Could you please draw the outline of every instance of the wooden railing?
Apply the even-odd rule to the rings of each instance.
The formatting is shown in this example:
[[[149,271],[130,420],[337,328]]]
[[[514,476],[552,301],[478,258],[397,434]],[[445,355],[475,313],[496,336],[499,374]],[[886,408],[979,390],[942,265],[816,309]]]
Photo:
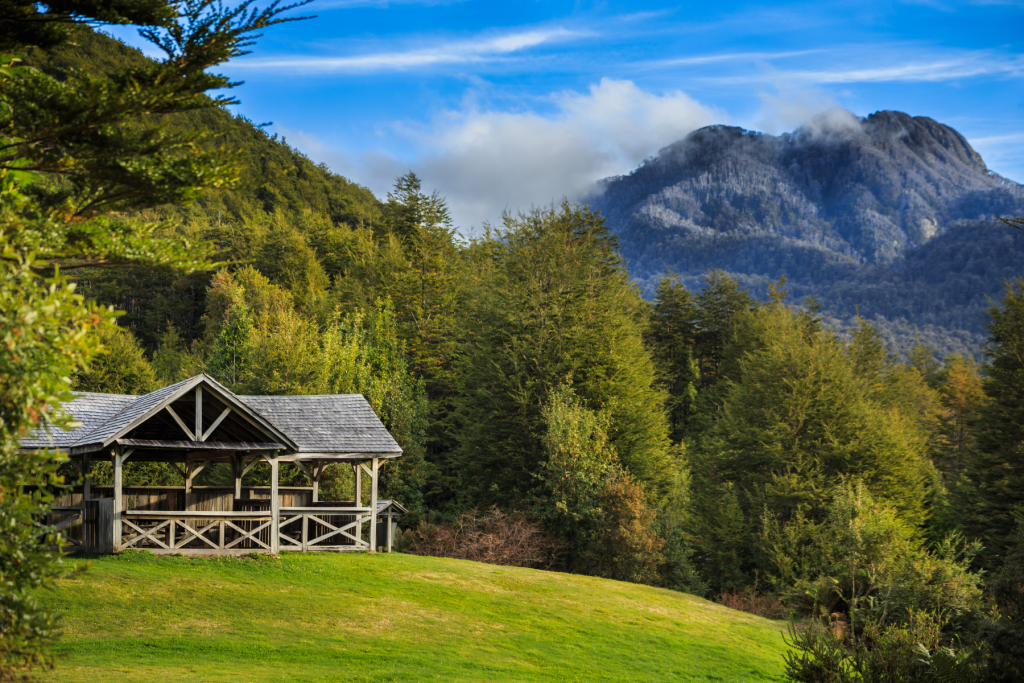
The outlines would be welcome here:
[[[369,542],[362,539],[363,524],[370,521],[370,508],[343,507],[339,508],[313,507],[281,508],[279,529],[281,550],[369,550]]]
[[[121,515],[122,527],[120,549],[144,549],[159,553],[208,554],[242,554],[254,552],[268,552],[272,550],[272,514],[268,511],[174,511],[128,510]],[[277,531],[280,550],[368,550],[370,544],[362,539],[363,525],[371,520],[369,507],[293,507],[281,508]]]

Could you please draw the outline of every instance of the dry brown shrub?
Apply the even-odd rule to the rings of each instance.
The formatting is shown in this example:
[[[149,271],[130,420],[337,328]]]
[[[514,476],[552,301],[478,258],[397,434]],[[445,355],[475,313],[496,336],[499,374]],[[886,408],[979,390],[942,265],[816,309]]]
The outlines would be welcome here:
[[[422,519],[419,526],[411,530],[411,544],[406,552],[418,555],[470,560],[498,565],[549,569],[558,562],[564,547],[552,538],[540,524],[519,513],[507,513],[493,507],[482,514],[476,509],[462,513],[453,523],[432,524]]]
[[[789,613],[778,596],[757,593],[755,588],[750,587],[742,590],[725,591],[719,598],[717,602],[728,608],[746,612],[770,619],[783,619],[788,617]]]

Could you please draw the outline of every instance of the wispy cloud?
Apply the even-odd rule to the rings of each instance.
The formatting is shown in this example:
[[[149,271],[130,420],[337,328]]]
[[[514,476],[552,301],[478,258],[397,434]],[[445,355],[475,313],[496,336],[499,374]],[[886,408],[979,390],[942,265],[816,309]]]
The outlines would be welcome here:
[[[721,85],[740,85],[756,83],[762,83],[767,79],[814,84],[843,84],[897,82],[945,82],[984,76],[1024,76],[1024,58],[1016,55],[1008,58],[986,53],[968,55],[958,58],[951,58],[913,61],[897,58],[887,60],[889,65],[857,68],[774,70],[769,73],[726,75],[705,78]]]
[[[522,31],[464,41],[443,42],[431,47],[407,50],[338,57],[320,56],[274,57],[239,60],[232,65],[237,68],[286,70],[298,73],[396,71],[443,65],[479,62],[494,59],[541,45],[581,38],[593,34],[561,28],[549,28]]]
[[[413,5],[430,6],[446,6],[463,2],[468,0],[318,0],[309,8],[316,11],[367,7],[385,9],[394,6]]]
[[[703,55],[654,61],[649,63],[654,66],[678,66],[701,65],[722,62],[749,61],[761,61],[790,58],[825,52],[821,49],[812,49],[786,52],[740,52],[720,54]]]

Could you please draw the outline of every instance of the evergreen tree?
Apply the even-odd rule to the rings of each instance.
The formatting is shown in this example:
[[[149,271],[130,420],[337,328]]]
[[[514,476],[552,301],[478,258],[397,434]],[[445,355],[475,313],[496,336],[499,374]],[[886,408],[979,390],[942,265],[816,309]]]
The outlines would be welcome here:
[[[783,306],[767,306],[751,316],[760,348],[746,354],[739,363],[739,380],[728,384],[720,417],[694,456],[693,523],[708,577],[720,581],[740,580],[744,572],[767,571],[756,540],[766,519],[785,525],[798,517],[820,522],[826,514],[832,489],[842,477],[857,476],[878,497],[896,508],[911,524],[921,524],[926,518],[927,440],[914,418],[897,409],[876,402],[872,379],[864,376],[857,352],[851,357],[835,338],[824,333],[808,341],[799,314]]]
[[[78,391],[119,394],[138,395],[148,393],[158,388],[158,381],[154,370],[138,342],[129,330],[114,326],[104,326],[97,329],[97,337],[103,346],[100,355],[89,364],[78,369],[73,376],[73,388]]]
[[[489,233],[473,247],[481,284],[468,299],[468,332],[458,366],[457,429],[458,447],[449,463],[449,473],[461,479],[454,485],[463,504],[515,503],[529,497],[537,486],[536,476],[544,459],[542,408],[551,390],[569,377],[574,391],[588,409],[607,413],[609,439],[625,469],[656,498],[664,494],[677,474],[670,451],[663,393],[656,386],[655,368],[641,338],[647,307],[629,280],[603,219],[586,208],[565,203],[559,208],[504,219],[504,229]]]
[[[697,390],[701,377],[698,361],[694,356],[697,332],[697,309],[692,293],[679,282],[667,277],[662,279],[656,291],[647,339],[659,376],[669,395],[668,405],[673,440],[680,441],[685,433],[686,421],[696,410]]]
[[[988,401],[982,408],[977,433],[977,452],[969,461],[966,470],[968,481],[965,529],[984,544],[982,558],[987,566],[998,566],[1000,557],[1004,557],[1014,523],[1014,512],[1024,509],[1024,277],[1009,282],[1001,305],[990,308],[989,338],[986,353],[989,358],[983,385]]]
[[[36,522],[49,508],[45,487],[59,485],[58,458],[52,453],[19,454],[19,442],[34,426],[57,428],[73,424],[60,405],[68,399],[72,370],[90,363],[100,344],[92,330],[112,323],[113,312],[88,304],[63,275],[68,269],[122,265],[175,268],[186,272],[211,268],[212,245],[191,243],[168,224],[154,223],[135,213],[161,205],[188,203],[209,189],[232,187],[240,176],[233,156],[210,144],[205,130],[169,131],[155,117],[234,103],[230,96],[208,97],[206,92],[231,87],[229,80],[209,70],[245,52],[256,32],[285,20],[277,15],[293,7],[274,3],[266,10],[253,9],[251,1],[228,6],[209,0],[182,3],[169,0],[2,1],[0,8],[0,264],[0,408],[0,556],[0,678],[8,678],[46,660],[44,644],[53,636],[54,617],[41,612],[32,592],[64,571],[49,547],[61,544],[60,537],[38,529]],[[142,35],[164,53],[166,59],[101,73],[77,69],[61,80],[36,69],[20,67],[13,55],[34,46],[48,51],[69,41],[77,25],[88,24],[138,24]]]
[[[706,284],[695,297],[696,313],[696,339],[697,349],[696,354],[701,368],[703,388],[711,386],[722,376],[722,368],[728,346],[732,339],[733,328],[737,314],[756,308],[757,304],[747,291],[741,287],[738,281],[719,270],[709,272],[704,278]]]

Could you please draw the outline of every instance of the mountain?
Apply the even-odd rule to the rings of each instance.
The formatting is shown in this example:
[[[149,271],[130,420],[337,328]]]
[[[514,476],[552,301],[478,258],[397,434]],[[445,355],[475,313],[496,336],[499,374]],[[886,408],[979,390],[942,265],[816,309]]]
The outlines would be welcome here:
[[[700,277],[710,269],[722,269],[762,294],[767,282],[785,275],[790,297],[816,296],[834,323],[848,321],[856,312],[875,321],[897,348],[906,350],[919,337],[942,352],[978,353],[983,343],[989,297],[999,300],[1006,278],[1024,273],[1024,235],[992,217],[1024,215],[1024,187],[988,170],[982,158],[956,130],[930,119],[887,110],[861,118],[838,108],[820,115],[792,133],[773,136],[722,125],[703,128],[664,149],[627,176],[605,179],[589,201],[601,210],[619,239],[633,275],[649,294],[663,275],[677,272],[685,283],[699,287]]]

